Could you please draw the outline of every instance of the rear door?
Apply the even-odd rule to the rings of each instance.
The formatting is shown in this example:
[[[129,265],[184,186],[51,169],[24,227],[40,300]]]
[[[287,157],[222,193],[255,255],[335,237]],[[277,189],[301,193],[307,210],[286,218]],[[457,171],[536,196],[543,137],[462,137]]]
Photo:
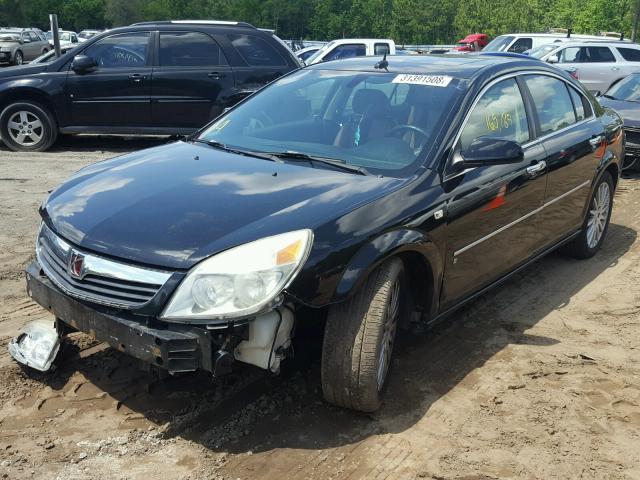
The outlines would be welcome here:
[[[108,126],[120,128],[134,126],[146,126],[150,124],[151,114],[150,98],[152,66],[150,42],[151,32],[132,32],[108,36],[89,46],[81,53],[94,59],[98,65],[94,71],[80,74],[70,69],[67,76],[66,91],[71,111],[71,124],[75,126]]]
[[[464,154],[465,149],[478,137],[488,137],[512,140],[522,144],[525,158],[520,162],[506,165],[490,165],[472,168],[460,173],[449,174],[445,171],[444,189],[450,192],[447,208],[448,225],[447,229],[448,247],[441,302],[444,309],[500,277],[531,256],[543,242],[538,227],[538,212],[544,201],[546,182],[545,152],[540,142],[533,142],[533,121],[526,109],[517,78],[507,78],[489,87],[478,99],[464,125],[454,151]]]
[[[523,76],[524,83],[532,98],[537,121],[537,134],[546,152],[546,162],[548,170],[548,177],[544,208],[540,224],[540,231],[544,234],[546,246],[552,244],[581,226],[584,216],[584,210],[590,191],[590,186],[604,149],[605,138],[603,125],[595,116],[587,99],[574,87],[558,77],[540,74]]]
[[[219,115],[228,106],[234,85],[233,73],[219,44],[210,36],[204,33],[191,31],[160,31],[158,41],[158,54],[156,64],[153,70],[151,94],[152,102],[151,112],[153,124],[157,126],[192,130],[200,127]]]

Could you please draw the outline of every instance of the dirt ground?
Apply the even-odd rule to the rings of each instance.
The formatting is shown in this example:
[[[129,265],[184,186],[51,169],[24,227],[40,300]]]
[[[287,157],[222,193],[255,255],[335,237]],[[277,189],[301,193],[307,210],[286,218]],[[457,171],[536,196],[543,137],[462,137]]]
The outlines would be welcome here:
[[[318,362],[284,378],[272,378],[249,368],[217,382],[202,373],[161,380],[140,370],[132,359],[76,333],[58,358],[56,371],[38,375],[21,369],[7,354],[6,343],[30,320],[52,317],[26,297],[22,270],[31,258],[38,221],[37,208],[51,189],[83,165],[163,141],[79,137],[62,140],[51,153],[17,154],[0,149],[0,478],[95,479],[416,479],[573,478],[640,479],[640,241],[640,177],[623,179],[618,190],[609,235],[603,250],[593,260],[577,261],[552,254],[461,311],[454,319],[433,332],[401,341],[385,403],[378,413],[366,416],[333,408],[320,400]]]

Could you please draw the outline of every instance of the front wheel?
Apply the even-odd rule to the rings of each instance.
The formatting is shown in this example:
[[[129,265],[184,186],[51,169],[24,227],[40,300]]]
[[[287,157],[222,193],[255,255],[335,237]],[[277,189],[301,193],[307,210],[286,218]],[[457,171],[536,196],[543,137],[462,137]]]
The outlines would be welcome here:
[[[565,252],[577,258],[590,258],[601,248],[608,230],[609,223],[612,210],[614,189],[613,184],[613,179],[609,173],[605,172],[600,179],[594,189],[590,199],[588,211],[580,234],[565,248]]]
[[[50,112],[44,107],[34,102],[28,101],[12,103],[0,113],[0,135],[6,146],[15,151],[43,151],[47,149],[55,142],[57,135],[56,123]]]
[[[18,66],[23,64],[24,62],[24,58],[22,53],[19,49],[18,51],[16,51],[14,58],[14,65]]]
[[[349,299],[332,307],[329,311],[324,336],[321,373],[322,387],[325,400],[334,405],[371,413],[379,408],[386,385],[394,346],[397,328],[402,311],[404,291],[404,270],[402,261],[396,257],[384,263],[369,276],[358,292]]]

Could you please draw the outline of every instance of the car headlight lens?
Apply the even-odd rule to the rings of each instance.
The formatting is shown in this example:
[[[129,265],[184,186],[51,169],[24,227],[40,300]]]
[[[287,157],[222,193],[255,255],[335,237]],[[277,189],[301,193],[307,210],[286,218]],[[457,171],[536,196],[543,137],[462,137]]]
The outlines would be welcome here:
[[[204,260],[191,270],[176,290],[160,318],[166,320],[203,323],[246,316],[256,313],[275,299],[291,282],[306,260],[313,240],[312,230],[299,230],[257,240],[228,250]]]

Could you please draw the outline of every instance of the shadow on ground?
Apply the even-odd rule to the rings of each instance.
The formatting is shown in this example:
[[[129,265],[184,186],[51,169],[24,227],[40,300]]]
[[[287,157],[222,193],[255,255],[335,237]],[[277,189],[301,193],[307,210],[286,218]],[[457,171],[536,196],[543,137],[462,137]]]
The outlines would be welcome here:
[[[380,411],[370,416],[334,408],[321,401],[318,359],[312,356],[311,362],[285,378],[273,378],[248,367],[227,378],[216,381],[201,373],[160,380],[138,370],[134,360],[112,349],[104,349],[81,358],[76,355],[62,362],[58,371],[42,378],[55,389],[69,389],[68,379],[78,371],[100,391],[106,392],[124,408],[142,415],[147,419],[162,425],[166,436],[181,436],[216,451],[241,452],[257,452],[280,448],[313,449],[335,447],[355,443],[371,435],[404,431],[425,415],[432,405],[468,375],[510,344],[525,344],[541,349],[558,342],[554,339],[527,334],[528,330],[551,312],[567,305],[571,298],[604,271],[615,265],[636,240],[637,232],[624,226],[611,224],[604,249],[594,258],[584,261],[569,259],[557,253],[551,254],[461,310],[451,320],[424,335],[406,339],[400,343],[384,405]]]

